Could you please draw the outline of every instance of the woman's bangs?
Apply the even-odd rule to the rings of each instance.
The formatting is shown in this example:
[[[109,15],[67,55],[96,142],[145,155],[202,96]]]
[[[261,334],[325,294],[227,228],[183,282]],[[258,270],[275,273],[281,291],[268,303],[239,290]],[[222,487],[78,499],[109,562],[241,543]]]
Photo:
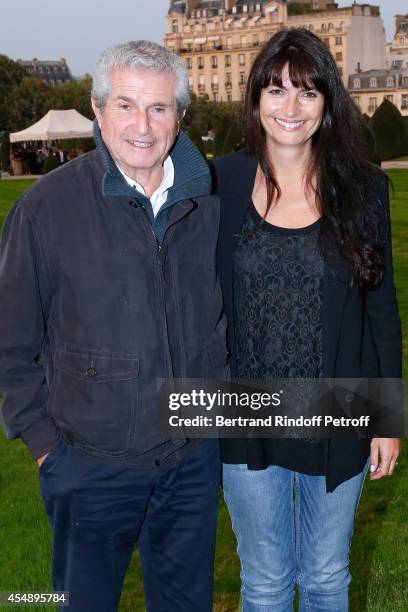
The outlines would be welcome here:
[[[265,86],[272,84],[282,88],[282,74],[285,67],[288,66],[289,72],[289,79],[294,87],[304,89],[316,89],[322,92],[322,79],[311,57],[306,57],[302,54],[296,48],[284,54],[274,62],[269,75],[270,77],[268,82]]]

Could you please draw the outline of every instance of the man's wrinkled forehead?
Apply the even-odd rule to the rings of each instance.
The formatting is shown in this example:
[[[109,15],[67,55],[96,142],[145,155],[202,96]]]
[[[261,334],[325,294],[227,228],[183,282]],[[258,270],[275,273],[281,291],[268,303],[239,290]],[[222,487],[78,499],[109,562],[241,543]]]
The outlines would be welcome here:
[[[152,104],[155,101],[171,106],[175,105],[176,99],[176,80],[175,75],[169,72],[160,72],[147,69],[123,70],[116,69],[111,71],[109,75],[110,89],[110,99],[115,100],[122,98],[135,100],[140,99],[150,100]]]

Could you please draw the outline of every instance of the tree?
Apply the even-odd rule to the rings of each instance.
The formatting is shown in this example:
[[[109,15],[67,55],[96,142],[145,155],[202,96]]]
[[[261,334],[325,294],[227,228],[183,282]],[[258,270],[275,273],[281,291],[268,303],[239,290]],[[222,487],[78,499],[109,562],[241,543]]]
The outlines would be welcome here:
[[[243,109],[241,103],[227,103],[219,103],[214,112],[215,131],[214,148],[214,157],[224,155],[234,150],[243,138],[245,129],[244,130]]]
[[[206,152],[204,143],[201,136],[202,136],[201,132],[195,124],[192,124],[189,128],[187,133],[190,139],[198,149],[205,158],[206,156]]]
[[[8,131],[11,129],[9,112],[11,103],[10,100],[10,96],[13,89],[16,86],[27,76],[27,72],[16,62],[4,55],[0,55],[0,131]]]
[[[406,134],[404,121],[399,110],[389,100],[385,99],[379,107],[378,107],[370,121],[370,127],[375,139],[377,150],[381,160],[387,160],[402,156],[408,153],[408,139]]]
[[[10,98],[13,88],[20,83],[27,73],[18,63],[10,59],[6,56],[0,54],[0,123],[1,151],[0,168],[7,167],[10,146],[8,133],[13,130],[13,126],[11,122],[10,113],[12,102]]]
[[[242,137],[243,137],[242,132],[241,126],[239,126],[234,120],[231,124],[226,134],[225,140],[223,145],[222,154],[225,155],[229,153],[233,152],[239,149],[241,145]]]
[[[10,123],[13,131],[21,130],[41,119],[48,111],[54,107],[55,97],[55,93],[52,87],[40,80],[26,76],[19,84],[14,86],[10,94],[10,106],[9,113]]]
[[[92,82],[91,76],[89,76],[79,81],[75,82],[67,81],[55,87],[54,94],[54,109],[59,110],[63,110],[74,109],[84,116],[90,119],[94,119],[94,114],[91,106],[90,97]]]

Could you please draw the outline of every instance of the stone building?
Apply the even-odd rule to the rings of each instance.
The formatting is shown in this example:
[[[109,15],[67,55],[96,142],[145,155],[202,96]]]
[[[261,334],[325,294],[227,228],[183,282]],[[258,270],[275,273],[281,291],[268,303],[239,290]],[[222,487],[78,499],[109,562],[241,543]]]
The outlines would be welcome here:
[[[349,76],[348,90],[354,101],[362,113],[372,116],[377,108],[383,101],[385,97],[396,106],[403,116],[408,116],[408,67],[406,68],[396,68],[381,70],[370,70],[353,74]]]
[[[386,59],[386,68],[408,68],[408,15],[403,16],[401,15],[394,15],[394,36],[391,43],[387,44]]]
[[[243,99],[247,77],[251,66],[262,45],[277,31],[283,27],[306,27],[323,39],[333,54],[346,86],[349,74],[359,71],[374,68],[385,69],[385,31],[378,7],[365,4],[354,4],[347,8],[340,9],[332,3],[318,1],[318,11],[312,8],[305,14],[291,15],[291,3],[284,0],[260,0],[253,2],[246,0],[170,0],[164,45],[179,54],[185,61],[188,69],[191,89],[198,95],[207,94],[213,101],[235,101]]]
[[[17,62],[28,72],[34,77],[39,79],[53,86],[60,84],[66,81],[72,81],[74,80],[64,57],[57,61],[41,60],[35,58],[31,60],[24,60],[18,59]]]

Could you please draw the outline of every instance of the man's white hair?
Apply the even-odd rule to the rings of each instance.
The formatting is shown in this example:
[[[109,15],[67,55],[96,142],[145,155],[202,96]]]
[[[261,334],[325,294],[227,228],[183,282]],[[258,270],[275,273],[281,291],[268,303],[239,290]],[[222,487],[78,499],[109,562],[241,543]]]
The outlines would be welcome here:
[[[98,108],[103,111],[111,91],[110,75],[115,70],[136,70],[141,69],[174,74],[176,82],[175,93],[177,108],[177,114],[179,118],[183,115],[184,110],[189,106],[190,99],[188,75],[183,61],[173,52],[154,42],[139,40],[113,45],[105,50],[98,59],[93,77],[92,96]]]

